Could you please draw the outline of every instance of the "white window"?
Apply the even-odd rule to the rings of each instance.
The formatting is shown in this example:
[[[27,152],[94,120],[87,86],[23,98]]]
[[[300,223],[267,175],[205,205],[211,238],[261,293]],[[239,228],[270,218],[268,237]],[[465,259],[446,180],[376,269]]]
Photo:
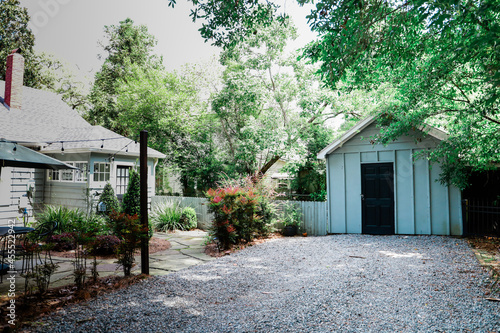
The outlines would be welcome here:
[[[86,182],[88,177],[88,162],[65,162],[66,164],[77,167],[77,170],[70,169],[58,170],[48,170],[47,175],[47,179],[50,181],[73,182]]]
[[[78,170],[75,170],[75,181],[78,182],[86,182],[88,178],[88,163],[86,162],[75,162],[74,166],[78,168]]]
[[[110,165],[109,163],[101,162],[94,162],[94,166],[93,179],[96,182],[105,182],[109,181],[110,177]]]

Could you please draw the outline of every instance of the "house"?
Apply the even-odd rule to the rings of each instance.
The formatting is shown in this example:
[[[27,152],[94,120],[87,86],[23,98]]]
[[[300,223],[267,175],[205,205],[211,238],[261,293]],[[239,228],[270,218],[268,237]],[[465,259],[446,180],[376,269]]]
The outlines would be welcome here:
[[[29,217],[33,216],[33,211],[42,209],[44,205],[63,205],[70,208],[91,209],[96,203],[100,191],[107,182],[111,183],[117,195],[122,197],[128,183],[129,169],[138,164],[140,145],[132,140],[117,134],[100,126],[93,126],[86,122],[80,115],[61,100],[56,94],[23,86],[24,59],[20,53],[15,51],[8,57],[6,81],[0,81],[0,139],[27,147],[78,168],[74,170],[50,170],[0,166],[0,225],[6,225],[9,219],[22,218],[25,211]],[[155,167],[159,159],[166,155],[148,147],[148,192],[150,196],[155,194]]]
[[[414,159],[413,154],[420,150],[434,148],[447,137],[446,133],[434,128],[426,128],[427,135],[417,129],[415,134],[422,140],[416,140],[414,135],[407,135],[385,146],[372,144],[368,138],[378,133],[374,117],[368,117],[360,122],[340,138],[325,148],[318,154],[318,158],[326,160],[327,176],[327,202],[329,215],[327,229],[329,233],[403,234],[416,235],[463,235],[461,208],[461,191],[456,187],[443,185],[436,181],[440,173],[440,164],[431,164],[427,159]]]

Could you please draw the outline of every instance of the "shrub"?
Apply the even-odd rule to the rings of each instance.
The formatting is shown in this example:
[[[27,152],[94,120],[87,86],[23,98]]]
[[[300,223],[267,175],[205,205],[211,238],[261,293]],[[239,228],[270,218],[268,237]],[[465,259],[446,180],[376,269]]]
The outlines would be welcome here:
[[[105,186],[102,193],[101,194],[99,200],[99,202],[103,202],[106,206],[106,211],[104,212],[98,212],[103,215],[107,215],[114,210],[119,212],[119,204],[118,200],[110,183],[108,182]]]
[[[143,238],[148,237],[147,232],[142,226],[139,217],[136,215],[130,215],[123,213],[111,212],[109,220],[113,230],[115,230],[115,234],[121,241],[117,248],[118,262],[123,268],[125,276],[130,276],[132,266],[135,260],[134,257],[134,251],[141,247],[141,242]]]
[[[184,230],[188,230],[195,229],[197,226],[197,217],[195,209],[191,207],[186,207],[182,209],[181,217],[180,218],[180,222]]]
[[[213,234],[218,238],[223,248],[226,249],[232,244],[236,244],[243,241],[248,242],[252,240],[259,231],[260,224],[259,223],[260,217],[256,214],[259,209],[258,195],[254,193],[252,189],[247,189],[239,187],[228,187],[215,190],[211,189],[205,194],[209,200],[209,211],[213,213],[215,218],[213,222],[212,229]]]
[[[140,177],[137,171],[131,168],[130,172],[130,176],[128,186],[126,192],[123,197],[123,202],[122,204],[123,212],[129,215],[140,215]]]
[[[152,210],[150,215],[150,219],[152,222],[155,229],[159,231],[165,232],[171,230],[182,230],[183,226],[181,222],[182,210],[177,203],[177,205],[172,202],[163,202],[165,203],[160,203],[154,206]]]
[[[63,206],[59,206],[57,207],[48,205],[41,213],[36,216],[36,220],[37,220],[34,224],[35,229],[39,224],[46,223],[56,221],[58,225],[54,233],[58,234],[75,231],[78,227],[82,225],[85,220],[86,216],[83,212],[77,209],[73,210]]]
[[[76,248],[75,241],[75,237],[74,233],[66,233],[66,232],[61,234],[49,236],[48,240],[47,238],[47,243],[52,244],[53,244],[52,250],[57,251],[66,251],[73,250]]]
[[[121,242],[121,241],[117,236],[113,235],[98,235],[89,245],[89,254],[94,256],[99,255],[108,255],[116,253]]]

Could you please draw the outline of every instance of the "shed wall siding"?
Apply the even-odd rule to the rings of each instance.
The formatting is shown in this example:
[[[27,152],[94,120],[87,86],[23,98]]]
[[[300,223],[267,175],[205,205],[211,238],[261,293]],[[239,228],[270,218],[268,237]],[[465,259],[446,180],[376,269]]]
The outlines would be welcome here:
[[[361,171],[360,164],[365,163],[378,163],[391,162],[394,166],[394,180],[395,234],[446,235],[462,235],[461,200],[461,192],[455,187],[442,186],[437,180],[441,171],[439,164],[430,165],[427,159],[414,159],[413,154],[420,150],[433,148],[439,143],[437,139],[430,137],[417,141],[411,136],[406,136],[386,146],[372,145],[367,138],[379,132],[374,123],[326,157],[328,161],[329,221],[329,233],[361,233],[362,229],[361,182]]]

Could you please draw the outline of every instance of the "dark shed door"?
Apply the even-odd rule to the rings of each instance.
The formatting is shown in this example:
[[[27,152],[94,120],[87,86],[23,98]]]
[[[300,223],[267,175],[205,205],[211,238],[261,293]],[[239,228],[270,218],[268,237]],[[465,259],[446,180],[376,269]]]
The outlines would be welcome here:
[[[394,234],[394,185],[393,163],[381,163],[377,164],[361,164],[362,188],[362,232],[368,234]]]

